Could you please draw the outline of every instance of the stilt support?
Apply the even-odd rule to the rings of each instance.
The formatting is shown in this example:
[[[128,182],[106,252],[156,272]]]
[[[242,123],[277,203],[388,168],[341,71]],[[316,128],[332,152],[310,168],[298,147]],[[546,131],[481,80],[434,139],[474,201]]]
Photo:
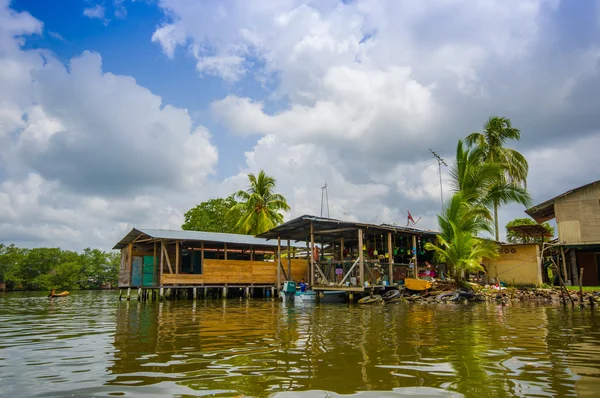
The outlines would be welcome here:
[[[127,292],[127,300],[129,301],[131,298],[131,289],[132,288],[128,287]]]

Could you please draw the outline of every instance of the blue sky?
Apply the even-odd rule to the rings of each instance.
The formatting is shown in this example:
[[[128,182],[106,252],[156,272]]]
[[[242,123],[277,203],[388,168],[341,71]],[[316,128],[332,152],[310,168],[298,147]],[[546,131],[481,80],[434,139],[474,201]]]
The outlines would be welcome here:
[[[78,250],[87,246],[108,248],[132,227],[179,228],[186,210],[208,198],[226,196],[246,186],[248,173],[263,169],[278,180],[278,190],[287,197],[292,209],[287,218],[320,211],[320,187],[327,181],[332,217],[370,222],[405,224],[407,208],[427,228],[435,228],[440,197],[437,167],[428,150],[432,148],[451,163],[457,140],[480,128],[491,115],[508,116],[522,132],[522,140],[509,144],[526,155],[530,164],[528,186],[536,203],[569,189],[599,179],[600,115],[600,9],[598,1],[524,0],[481,1],[455,0],[433,3],[393,0],[190,1],[186,0],[137,1],[119,0],[57,2],[0,0],[0,159],[0,242],[29,246],[59,246]],[[524,215],[522,206],[510,206],[501,210],[501,224]],[[443,188],[447,198],[450,193],[448,170],[443,169]]]
[[[239,171],[244,167],[243,152],[252,148],[256,140],[234,137],[213,121],[207,109],[213,99],[223,97],[232,92],[242,96],[249,95],[258,99],[267,95],[266,90],[251,80],[241,81],[234,85],[212,76],[199,76],[194,67],[195,61],[188,56],[185,49],[178,49],[175,59],[171,60],[164,55],[159,45],[149,40],[155,30],[166,18],[155,2],[126,2],[127,14],[125,18],[114,17],[114,8],[111,2],[105,2],[107,21],[85,17],[83,11],[95,4],[88,1],[65,2],[69,7],[58,7],[52,2],[28,1],[14,1],[11,8],[27,12],[44,23],[46,32],[42,35],[30,38],[25,47],[48,49],[64,62],[86,50],[101,53],[104,71],[134,77],[138,83],[162,97],[164,102],[179,107],[186,108],[197,122],[209,127],[217,146],[224,149],[226,157],[219,162],[215,178],[222,179]],[[58,33],[64,40],[52,36],[49,32]]]

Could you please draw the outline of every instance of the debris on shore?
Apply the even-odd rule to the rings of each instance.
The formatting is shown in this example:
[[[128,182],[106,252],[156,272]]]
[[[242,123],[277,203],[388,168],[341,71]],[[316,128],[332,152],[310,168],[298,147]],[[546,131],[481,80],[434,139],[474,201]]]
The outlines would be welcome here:
[[[389,303],[404,301],[414,303],[457,303],[480,302],[497,302],[505,304],[512,302],[525,302],[558,303],[563,301],[575,305],[581,305],[580,293],[576,291],[561,291],[560,287],[548,288],[528,288],[500,287],[492,285],[481,285],[472,283],[464,284],[460,287],[453,283],[447,282],[436,282],[432,289],[419,292],[409,290],[403,287],[399,288],[399,295],[395,295],[390,299],[385,301]],[[583,293],[583,304],[587,306],[600,305],[600,291],[588,291]]]

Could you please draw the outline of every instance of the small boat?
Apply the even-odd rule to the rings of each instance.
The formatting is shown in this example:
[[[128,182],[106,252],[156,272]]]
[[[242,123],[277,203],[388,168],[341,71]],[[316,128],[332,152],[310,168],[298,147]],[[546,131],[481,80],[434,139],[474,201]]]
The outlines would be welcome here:
[[[301,303],[313,303],[317,301],[324,303],[344,302],[346,297],[344,291],[323,291],[317,292],[310,290],[305,292],[301,292],[297,291],[294,296],[294,303],[298,304]]]
[[[412,278],[405,278],[404,284],[407,289],[414,291],[422,291],[430,289],[433,285],[433,283],[434,282],[425,280]]]
[[[60,293],[55,293],[55,292],[53,289],[48,296],[49,297],[64,297],[69,295],[70,293],[68,291],[64,291]]]

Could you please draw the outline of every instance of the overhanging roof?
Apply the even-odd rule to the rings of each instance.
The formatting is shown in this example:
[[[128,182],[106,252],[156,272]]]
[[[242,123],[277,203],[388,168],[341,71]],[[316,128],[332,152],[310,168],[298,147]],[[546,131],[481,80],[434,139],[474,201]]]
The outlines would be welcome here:
[[[435,236],[437,232],[430,230],[386,224],[379,225],[340,220],[329,218],[318,217],[309,215],[303,215],[278,226],[257,236],[268,239],[288,239],[296,241],[306,241],[310,240],[310,226],[313,225],[315,235],[318,235],[318,242],[328,243],[342,237],[352,239],[357,239],[356,230],[361,229],[365,232],[383,233],[387,232],[426,236]]]
[[[554,205],[555,201],[559,199],[567,196],[580,190],[594,185],[600,183],[600,179],[596,181],[592,182],[565,192],[542,203],[525,210],[526,215],[527,214],[540,224],[544,222],[555,218]]]
[[[192,242],[225,243],[232,245],[259,247],[267,247],[272,248],[277,246],[277,243],[268,241],[266,239],[254,237],[250,235],[198,231],[176,230],[152,229],[142,229],[134,228],[122,239],[117,243],[113,249],[120,249],[132,242],[141,235],[145,235],[153,239],[160,239],[184,241]],[[292,244],[292,246],[301,248],[306,246],[301,244]]]

